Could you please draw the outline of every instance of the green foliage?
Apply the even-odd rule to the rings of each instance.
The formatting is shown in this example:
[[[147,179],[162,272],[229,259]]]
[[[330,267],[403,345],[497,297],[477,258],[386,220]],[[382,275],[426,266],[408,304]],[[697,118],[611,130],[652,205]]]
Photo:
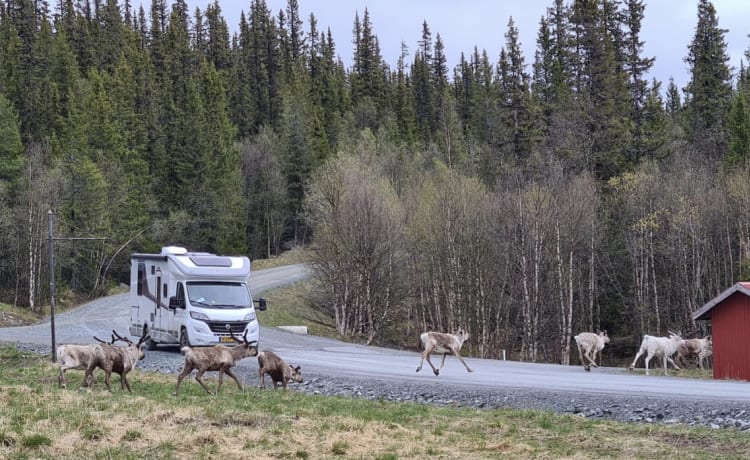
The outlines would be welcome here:
[[[23,162],[23,147],[21,139],[19,122],[17,112],[8,100],[0,92],[0,184],[5,183],[14,183],[16,180],[21,170]]]

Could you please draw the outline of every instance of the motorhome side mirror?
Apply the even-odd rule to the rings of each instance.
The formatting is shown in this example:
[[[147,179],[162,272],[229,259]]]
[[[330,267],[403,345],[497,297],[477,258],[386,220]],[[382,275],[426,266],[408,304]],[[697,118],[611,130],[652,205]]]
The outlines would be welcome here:
[[[267,307],[266,299],[264,298],[260,298],[257,300],[258,304],[258,310],[263,311],[265,311]]]
[[[174,296],[170,297],[169,304],[169,309],[185,308],[185,299],[183,298],[178,298]]]

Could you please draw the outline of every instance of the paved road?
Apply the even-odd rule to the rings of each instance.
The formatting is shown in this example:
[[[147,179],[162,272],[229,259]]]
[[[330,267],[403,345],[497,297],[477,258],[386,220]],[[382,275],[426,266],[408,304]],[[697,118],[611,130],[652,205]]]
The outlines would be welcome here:
[[[750,383],[744,382],[703,380],[632,374],[620,368],[600,368],[588,373],[578,366],[565,366],[476,359],[466,359],[475,372],[469,374],[454,357],[448,357],[445,367],[438,378],[434,376],[426,363],[421,373],[414,373],[419,361],[418,353],[357,345],[319,337],[298,335],[275,328],[261,327],[261,349],[273,349],[290,362],[302,365],[303,369],[319,374],[334,375],[432,385],[448,384],[485,389],[497,388],[626,396],[650,396],[688,400],[736,402],[743,405],[750,404]],[[56,334],[58,343],[90,343],[93,334],[105,339],[113,328],[126,334],[129,318],[127,293],[97,300],[56,317]],[[250,278],[251,289],[256,293],[305,278],[306,272],[302,264],[253,272]],[[0,328],[0,341],[43,344],[50,345],[50,322],[34,326]],[[160,359],[172,359],[181,364],[182,357],[175,348],[158,351]],[[245,360],[238,367],[238,371],[250,371],[256,364]]]

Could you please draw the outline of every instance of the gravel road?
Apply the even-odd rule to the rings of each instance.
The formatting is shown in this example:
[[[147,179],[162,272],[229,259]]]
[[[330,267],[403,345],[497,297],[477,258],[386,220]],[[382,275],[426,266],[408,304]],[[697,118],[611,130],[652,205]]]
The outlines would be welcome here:
[[[381,367],[395,366],[402,358],[408,361],[409,370],[404,372],[403,378],[384,378],[382,373],[368,373],[357,370],[341,375],[323,367],[301,363],[305,383],[290,385],[293,390],[311,394],[343,396],[379,400],[487,409],[512,408],[546,410],[589,418],[606,419],[637,423],[657,423],[707,426],[716,429],[731,429],[750,435],[750,398],[727,398],[725,394],[708,397],[669,397],[662,395],[624,395],[591,391],[549,391],[537,388],[479,384],[463,383],[465,375],[475,376],[478,372],[467,374],[455,359],[449,356],[445,372],[438,378],[423,375],[429,368],[415,376],[414,369],[417,363],[417,353],[357,346],[319,337],[299,335],[271,327],[261,327],[261,349],[283,350],[288,361],[299,364],[309,350],[343,349],[365,356],[375,354]],[[90,343],[92,335],[107,336],[112,328],[125,331],[128,319],[126,294],[96,300],[56,318],[57,343]],[[0,328],[0,341],[14,343],[19,349],[50,355],[50,323],[35,326]],[[177,347],[162,348],[148,352],[146,358],[138,364],[138,369],[176,375],[181,371],[183,359]],[[256,359],[246,359],[236,366],[235,372],[245,385],[257,385],[258,368]],[[623,369],[599,368],[584,376],[589,379],[606,378],[607,374],[627,374]],[[264,270],[268,280],[282,278],[291,283],[300,278],[285,271]],[[690,386],[693,380],[660,377],[659,383]],[[549,366],[576,376],[583,375],[582,369],[565,368],[561,366]],[[528,366],[530,374],[546,365],[514,364]],[[470,366],[481,366],[488,360],[469,360]],[[450,372],[461,373],[459,378],[450,379]],[[263,288],[273,287],[270,280]],[[515,372],[520,367],[507,367]],[[186,384],[196,384],[191,378]]]

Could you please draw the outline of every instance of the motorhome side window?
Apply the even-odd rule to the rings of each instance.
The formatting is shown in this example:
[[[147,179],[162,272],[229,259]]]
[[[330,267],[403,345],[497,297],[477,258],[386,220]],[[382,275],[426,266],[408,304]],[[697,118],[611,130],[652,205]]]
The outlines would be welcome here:
[[[177,283],[176,290],[176,298],[179,300],[184,300],[185,297],[183,284],[181,283]]]
[[[163,283],[162,297],[163,299],[167,299],[168,297],[168,287],[167,283]]]
[[[137,289],[137,295],[142,297],[143,293],[143,286],[145,282],[146,272],[145,263],[139,261],[138,265],[137,276],[138,276]]]

